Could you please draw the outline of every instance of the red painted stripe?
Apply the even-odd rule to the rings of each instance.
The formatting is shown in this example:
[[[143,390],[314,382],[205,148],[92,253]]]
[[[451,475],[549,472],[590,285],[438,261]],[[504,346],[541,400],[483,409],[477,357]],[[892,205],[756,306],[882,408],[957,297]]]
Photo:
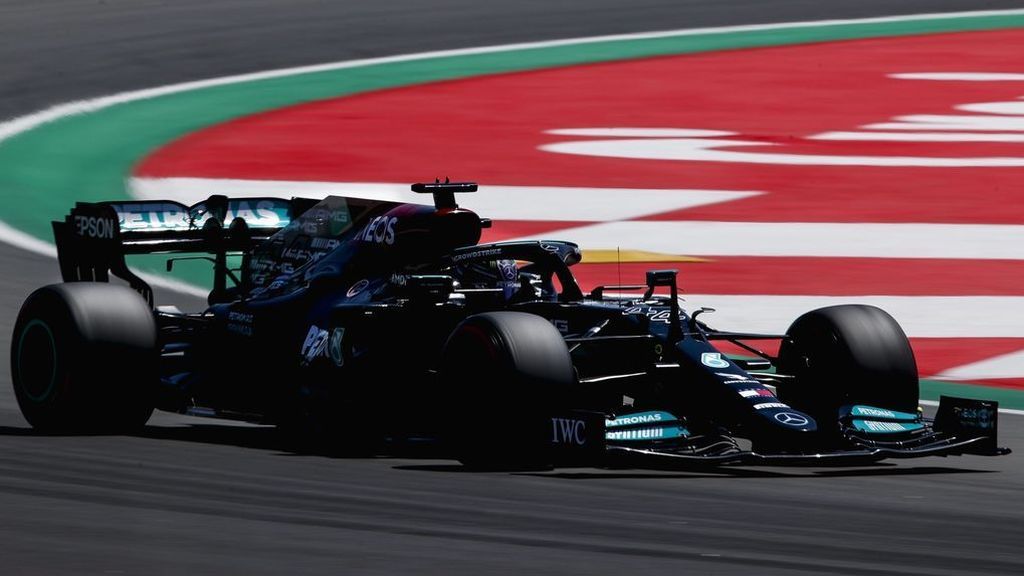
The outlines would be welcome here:
[[[1022,83],[913,81],[887,78],[893,72],[938,71],[1017,72],[1024,49],[1024,30],[1007,30],[912,37],[890,38],[679,56],[481,77],[328,100],[254,116],[191,134],[150,157],[138,169],[142,175],[343,181],[415,181],[441,173],[495,184],[763,190],[764,196],[686,211],[686,218],[725,220],[1021,223],[1024,219],[1024,202],[1019,202],[1024,168],[948,169],[813,167],[597,158],[538,151],[538,145],[579,138],[543,134],[548,129],[609,126],[706,128],[730,131],[777,144],[770,151],[881,155],[904,154],[978,156],[992,154],[1024,156],[1024,144],[915,144],[876,142],[805,142],[799,138],[827,131],[847,131],[907,114],[956,114],[956,104],[1014,100],[1024,92]]]
[[[988,261],[905,259],[750,257],[713,257],[706,263],[626,263],[621,265],[621,275],[624,282],[642,282],[647,269],[678,268],[681,287],[690,293],[717,294],[838,295],[926,295],[930,296],[985,295],[1024,295],[1024,262],[995,260]],[[618,283],[619,269],[615,264],[586,264],[585,260],[572,269],[584,287]]]
[[[539,150],[540,145],[582,138],[545,134],[550,129],[618,126],[714,129],[740,133],[739,139],[769,142],[758,151],[829,155],[1024,156],[1024,144],[935,144],[805,141],[806,136],[833,131],[856,131],[861,126],[912,114],[956,114],[960,104],[1017,100],[1024,92],[1022,82],[934,82],[890,79],[896,72],[1016,72],[1024,49],[1024,30],[1008,30],[915,37],[889,38],[657,58],[473,78],[322,101],[250,117],[188,135],[145,160],[137,171],[144,176],[185,176],[277,180],[411,182],[441,174],[478,180],[484,184],[636,188],[756,190],[765,194],[742,200],[659,215],[650,218],[737,221],[1024,223],[1021,168],[924,169],[764,165],[604,158],[549,153]],[[702,264],[680,264],[682,285],[689,292],[733,294],[886,295],[1020,295],[1021,263],[1000,261],[911,260],[729,257]],[[1024,348],[1024,339],[913,339],[922,375],[926,376]],[[489,241],[557,231],[571,225],[572,210],[552,211],[553,222],[499,224],[484,236]],[[619,281],[615,265],[580,265],[576,270],[586,286]],[[623,264],[622,281],[641,280],[645,270],[674,264]]]
[[[1014,390],[1020,390],[1024,391],[1024,377],[1019,378],[1005,379],[986,379],[972,381],[968,384],[974,384]],[[967,384],[967,382],[962,383]]]
[[[494,221],[491,228],[484,230],[481,239],[481,243],[496,242],[517,238],[552,233],[571,228],[593,224],[593,222],[565,221],[509,221]],[[486,217],[486,213],[480,215]]]
[[[976,362],[999,355],[1018,351],[1024,348],[1024,339],[1004,338],[912,338],[911,343],[917,361],[919,372],[922,378],[932,377],[952,368]],[[980,383],[1007,388],[1024,388],[1024,374],[1019,378],[978,381]],[[778,353],[778,342],[770,341],[747,342],[772,356]],[[726,342],[716,342],[716,346],[728,354],[734,354],[742,356],[750,356],[750,352]]]
[[[917,359],[919,371],[922,377],[934,376],[950,369],[993,357],[1018,351],[1024,349],[1024,339],[1020,338],[912,338],[911,342]]]

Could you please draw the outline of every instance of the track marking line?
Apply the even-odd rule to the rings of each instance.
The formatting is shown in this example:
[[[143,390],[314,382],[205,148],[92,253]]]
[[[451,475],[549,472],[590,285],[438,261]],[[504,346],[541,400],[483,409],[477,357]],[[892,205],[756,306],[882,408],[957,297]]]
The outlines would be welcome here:
[[[977,17],[1024,15],[1024,9],[1010,9],[918,14],[854,19],[837,19],[797,22],[683,29],[652,32],[597,36],[425,52],[285,68],[245,74],[232,75],[119,93],[108,96],[64,103],[0,123],[0,143],[6,140],[48,123],[70,116],[92,113],[116,105],[189,91],[243,82],[271,79],[302,74],[429,59],[598,43],[603,42],[650,39],[806,28],[816,28],[863,24],[876,24],[933,20],[948,20]],[[34,245],[25,241],[24,235],[11,234],[16,230],[5,224],[0,229],[0,241],[19,247]],[[196,287],[161,280],[154,284],[195,294]],[[40,251],[26,248],[36,253]]]
[[[884,122],[865,125],[863,128],[870,130],[963,131],[968,130],[975,131],[1016,132],[1024,131],[1024,118],[1004,116],[918,114],[895,117],[896,122]]]
[[[659,221],[606,222],[566,229],[540,237],[528,236],[522,239],[544,239],[554,234],[590,249],[614,249],[620,238],[629,238],[628,248],[644,251],[709,256],[809,257],[909,258],[1024,260],[1024,225],[984,224],[775,222]]]
[[[898,79],[916,80],[949,81],[989,82],[1024,81],[1024,74],[1018,73],[990,73],[968,72],[946,72],[926,73],[895,73],[890,75],[891,78]]]
[[[835,155],[732,150],[739,147],[754,147],[772,149],[779,145],[764,142],[733,139],[692,137],[672,138],[659,136],[655,138],[564,141],[538,146],[539,150],[554,153],[609,158],[750,164],[805,166],[859,166],[882,167],[955,168],[975,167],[979,168],[1024,167],[1024,157],[963,157]],[[899,122],[872,124],[865,127],[876,130],[1024,130],[1024,118],[1002,119],[1009,117],[937,116],[898,116]],[[570,129],[577,132],[588,129]],[[640,130],[624,128],[619,130]],[[725,134],[742,136],[734,133]]]
[[[974,133],[952,132],[872,132],[834,131],[807,137],[811,140],[840,141],[869,141],[892,142],[1024,142],[1024,133]]]
[[[921,338],[1024,338],[1024,296],[902,296],[880,295],[846,296],[684,294],[684,308],[693,309],[703,306],[714,308],[718,311],[703,318],[712,326],[721,329],[782,334],[799,315],[814,309],[834,305],[855,303],[873,305],[885,310],[898,321],[909,337]],[[984,318],[985,322],[979,323],[978,318]]]
[[[595,36],[423,52],[282,68],[266,71],[218,77],[120,93],[108,96],[65,103],[7,121],[0,124],[0,141],[48,122],[72,115],[90,113],[114,105],[187,91],[249,81],[271,79],[286,76],[435,58],[439,58],[618,41],[651,39],[806,28],[829,27],[859,24],[872,24],[1011,15],[1024,15],[1024,9],[1010,9],[918,14],[854,19],[831,19],[812,21],[713,27]]]
[[[1024,416],[1024,410],[1013,409],[1005,408],[999,408],[998,411],[999,413],[1015,415]],[[939,406],[939,401],[923,400],[919,400],[919,404],[926,406],[935,407]]]
[[[53,258],[57,257],[56,246],[16,229],[1,221],[0,222],[0,240],[8,244],[31,253]],[[170,278],[151,274],[132,269],[134,273],[151,285],[189,295],[206,299],[210,291],[193,285]]]
[[[812,21],[697,28],[574,38],[412,53],[392,56],[350,60],[302,66],[282,68],[266,71],[226,76],[119,93],[108,96],[65,103],[0,123],[0,142],[21,133],[44,124],[67,116],[90,113],[115,105],[188,91],[243,82],[277,78],[287,76],[426,59],[556,47],[618,41],[636,40],[805,28],[831,27],[858,24],[872,24],[1012,15],[1024,15],[1024,9],[1010,9],[918,14],[854,19],[831,19]]]
[[[752,197],[764,193],[753,191],[686,189],[648,189],[485,185],[479,192],[459,198],[460,203],[484,216],[499,220],[550,221],[554,214],[570,214],[573,221],[590,222],[630,219]],[[429,196],[412,192],[408,183],[358,183],[189,178],[136,178],[128,179],[128,190],[133,196],[145,200],[171,199],[190,204],[204,200],[212,194],[222,194],[231,197],[292,196],[320,199],[330,195],[415,203],[430,203]]]
[[[1000,355],[948,369],[930,378],[935,380],[956,381],[966,381],[993,380],[1024,377],[1024,349],[1014,352]]]

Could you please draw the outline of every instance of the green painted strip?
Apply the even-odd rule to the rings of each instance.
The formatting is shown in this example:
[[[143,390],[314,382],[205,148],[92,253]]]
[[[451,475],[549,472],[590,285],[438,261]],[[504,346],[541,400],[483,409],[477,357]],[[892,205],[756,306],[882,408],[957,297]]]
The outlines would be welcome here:
[[[0,186],[5,198],[3,221],[38,237],[49,239],[49,220],[63,215],[73,201],[114,200],[126,197],[123,180],[142,156],[173,140],[201,128],[259,112],[311,101],[382,89],[489,74],[677,54],[889,36],[1024,27],[1024,14],[881,22],[722,33],[709,33],[657,38],[619,40],[397,62],[229,84],[116,105],[94,113],[63,118],[0,143]]]
[[[942,381],[926,380],[921,380],[920,386],[920,392],[922,400],[931,400],[938,401],[941,395],[953,396],[966,398],[998,401],[1001,408],[1006,408],[1020,410],[1024,409],[1024,390],[1013,389],[966,383],[954,383]]]

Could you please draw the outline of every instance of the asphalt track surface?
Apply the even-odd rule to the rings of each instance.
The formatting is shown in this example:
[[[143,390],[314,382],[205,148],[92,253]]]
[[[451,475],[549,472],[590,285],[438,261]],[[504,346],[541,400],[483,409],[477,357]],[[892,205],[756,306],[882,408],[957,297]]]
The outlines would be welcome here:
[[[1005,415],[1002,420],[1002,444],[1019,449],[1007,458],[926,459],[858,469],[750,469],[685,473],[567,469],[532,474],[472,473],[424,454],[372,459],[332,458],[284,450],[270,429],[158,414],[140,437],[44,437],[32,433],[19,415],[10,390],[6,351],[0,365],[0,574],[26,574],[564,574],[685,573],[698,574],[1024,574],[1024,462],[1024,417]],[[333,2],[306,0],[50,1],[0,2],[0,119],[67,101],[177,82],[286,66],[438,49],[603,34],[718,25],[1022,7],[1022,1],[630,0],[484,2],[480,0]],[[0,244],[0,348],[7,349],[18,305],[33,287],[58,280],[56,262]],[[197,306],[187,298],[167,293],[166,300]]]

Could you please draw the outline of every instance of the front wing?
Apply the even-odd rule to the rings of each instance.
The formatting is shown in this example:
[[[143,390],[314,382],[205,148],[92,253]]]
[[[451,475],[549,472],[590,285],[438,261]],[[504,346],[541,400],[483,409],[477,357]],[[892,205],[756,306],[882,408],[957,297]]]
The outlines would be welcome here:
[[[841,426],[839,436],[830,448],[809,449],[778,447],[777,442],[768,450],[742,450],[734,439],[723,435],[690,436],[679,434],[644,442],[623,439],[622,433],[608,435],[606,450],[609,464],[617,466],[656,468],[704,465],[849,465],[866,464],[892,458],[910,458],[930,456],[975,455],[991,456],[1008,454],[1011,450],[997,446],[998,403],[994,402],[948,397],[942,397],[935,419],[919,418],[912,431],[876,435],[866,434],[862,430],[850,425]],[[675,430],[676,425],[665,428]]]

